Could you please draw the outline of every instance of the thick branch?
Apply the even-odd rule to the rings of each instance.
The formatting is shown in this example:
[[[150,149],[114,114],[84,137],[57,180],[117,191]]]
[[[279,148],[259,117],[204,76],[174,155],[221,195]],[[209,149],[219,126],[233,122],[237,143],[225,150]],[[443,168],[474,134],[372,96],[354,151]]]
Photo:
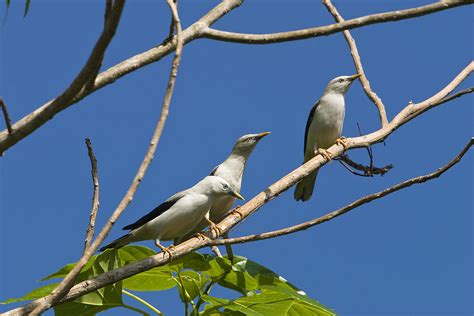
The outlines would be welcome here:
[[[11,124],[11,120],[5,103],[2,97],[0,97],[0,105],[2,109],[3,114],[6,126],[9,134],[13,134],[13,130]]]
[[[363,197],[339,209],[312,220],[296,225],[282,229],[269,232],[233,238],[211,240],[209,244],[214,245],[218,245],[244,243],[260,240],[272,238],[289,234],[299,231],[304,230],[331,220],[344,214],[358,207],[386,196],[390,194],[409,187],[415,184],[420,184],[439,177],[460,161],[474,143],[474,138],[472,138],[462,150],[454,159],[444,166],[429,174],[413,178],[398,184],[379,192]]]
[[[94,233],[96,218],[99,207],[99,187],[98,174],[97,161],[93,151],[91,142],[89,138],[86,138],[85,141],[87,148],[91,164],[91,172],[93,183],[93,190],[92,207],[89,220],[89,224],[86,233],[86,237],[84,246],[83,255],[90,246]]]
[[[211,39],[232,42],[250,44],[267,44],[306,39],[325,35],[324,36],[347,30],[361,27],[367,25],[396,21],[413,18],[460,6],[474,3],[474,0],[444,0],[424,6],[408,9],[370,15],[353,19],[340,23],[324,26],[293,31],[265,34],[254,34],[238,33],[222,31],[210,28],[203,31],[203,36]]]
[[[377,108],[379,113],[379,117],[382,127],[388,126],[388,121],[386,112],[385,107],[381,99],[377,95],[371,88],[370,84],[363,68],[361,60],[355,40],[352,36],[350,31],[346,30],[342,32],[349,46],[356,70],[361,76],[359,79],[362,85],[364,91],[369,99],[374,103]],[[336,23],[343,23],[344,21],[343,17],[339,13],[336,8],[331,2],[331,0],[323,0],[323,3],[335,19]]]
[[[370,15],[335,24],[303,30],[289,32],[257,35],[232,33],[207,28],[227,13],[241,4],[243,0],[224,0],[202,18],[182,32],[184,45],[198,38],[208,38],[245,43],[255,43],[264,44],[309,38],[328,35],[350,29],[361,27],[372,24],[406,19],[429,14],[463,5],[472,4],[474,0],[448,0],[417,8]],[[0,132],[0,154],[40,127],[58,113],[81,100],[93,92],[114,82],[123,76],[149,64],[160,60],[176,49],[176,40],[171,40],[140,54],[131,57],[99,74],[90,90],[82,90],[69,103],[63,103],[61,107],[54,106],[56,99],[48,102],[14,124],[12,129],[20,131],[10,138],[7,131]]]
[[[444,88],[434,96],[416,105],[409,105],[399,113],[396,117],[388,126],[370,134],[359,137],[347,139],[348,148],[355,148],[364,147],[381,141],[388,136],[397,128],[403,125],[418,115],[418,111],[425,111],[445,102],[443,98],[454,89],[472,72],[474,66],[472,62],[464,69]],[[159,253],[150,257],[100,275],[92,279],[81,282],[70,289],[60,302],[70,301],[88,293],[136,274],[170,262],[169,256]],[[273,184],[240,207],[239,211],[245,218],[304,178],[318,168],[327,163],[320,154],[307,162]],[[210,239],[203,240],[196,237],[174,247],[173,258],[178,258],[198,249],[209,245]],[[217,225],[224,234],[243,220],[237,213],[231,213]],[[46,298],[41,298],[17,309],[12,310],[5,315],[16,315],[18,310],[27,312],[42,302]],[[340,144],[336,144],[327,149],[334,158],[340,156],[346,149]],[[95,241],[91,247],[95,246]]]
[[[169,107],[173,93],[181,56],[183,45],[182,30],[180,20],[175,6],[172,0],[167,0],[175,20],[177,32],[176,40],[177,44],[176,53],[172,63],[168,84],[162,106],[161,114],[151,140],[149,147],[136,175],[131,184],[127,192],[117,207],[92,244],[88,247],[79,261],[51,294],[47,296],[40,302],[34,306],[33,315],[39,314],[50,308],[64,296],[74,283],[75,278],[79,273],[104,240],[114,224],[132,200],[134,195],[146,172],[153,158],[167,118],[168,117]],[[23,314],[28,313],[29,309],[20,309],[18,313]]]
[[[77,98],[84,86],[96,73],[96,71],[102,61],[103,56],[115,33],[119,23],[125,2],[125,0],[117,0],[114,4],[107,22],[86,63],[79,73],[67,89],[63,93],[53,100],[49,102],[47,106],[43,106],[22,119],[13,126],[13,133],[9,134],[0,133],[0,153],[2,153],[7,149],[12,146],[25,137],[30,134],[40,126],[53,117],[57,113],[68,107],[73,99]]]

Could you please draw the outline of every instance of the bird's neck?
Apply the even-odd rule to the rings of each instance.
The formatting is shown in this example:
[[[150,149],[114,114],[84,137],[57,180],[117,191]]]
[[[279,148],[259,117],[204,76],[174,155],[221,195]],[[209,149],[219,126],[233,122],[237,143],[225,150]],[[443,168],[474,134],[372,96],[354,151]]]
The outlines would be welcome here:
[[[342,93],[331,91],[325,91],[321,97],[320,100],[321,103],[327,103],[325,102],[334,103],[340,103],[344,104],[344,94]]]
[[[231,184],[235,190],[240,191],[241,187],[242,179],[248,157],[251,154],[249,153],[238,151],[233,151],[229,156],[220,166],[218,170],[218,174],[215,174],[223,178]]]

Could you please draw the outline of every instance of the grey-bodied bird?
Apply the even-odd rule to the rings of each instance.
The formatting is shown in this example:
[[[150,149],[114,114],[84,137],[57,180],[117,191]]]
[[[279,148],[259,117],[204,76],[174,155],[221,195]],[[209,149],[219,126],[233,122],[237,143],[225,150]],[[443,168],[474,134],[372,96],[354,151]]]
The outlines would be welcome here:
[[[340,140],[342,131],[345,113],[345,101],[344,97],[354,80],[360,77],[360,74],[349,76],[340,76],[335,78],[330,81],[319,100],[315,103],[310,112],[306,125],[304,141],[304,163],[308,161],[320,152],[328,161],[332,158],[326,150]],[[296,187],[294,194],[295,200],[307,201],[311,197],[319,169],[317,169],[299,182]]]
[[[241,136],[236,142],[230,154],[224,162],[217,166],[211,171],[210,176],[218,176],[226,180],[236,192],[240,192],[242,183],[243,176],[248,158],[258,143],[263,137],[267,136],[271,132],[264,132],[257,134],[249,134]],[[222,196],[215,201],[210,211],[210,220],[215,223],[222,219],[235,202],[235,197],[231,196]],[[187,240],[197,233],[203,230],[209,224],[204,218],[193,230],[182,239],[182,241]]]
[[[171,240],[179,240],[193,229],[199,222],[205,218],[210,209],[219,198],[226,196],[232,196],[233,198],[244,199],[237,191],[236,192],[227,181],[217,176],[208,176],[192,187],[175,194],[150,212],[133,223],[124,227],[123,230],[130,230],[130,232],[100,249],[101,252],[108,248],[120,248],[132,242],[147,240],[154,240],[157,247],[172,256],[171,250],[161,245],[160,241]]]

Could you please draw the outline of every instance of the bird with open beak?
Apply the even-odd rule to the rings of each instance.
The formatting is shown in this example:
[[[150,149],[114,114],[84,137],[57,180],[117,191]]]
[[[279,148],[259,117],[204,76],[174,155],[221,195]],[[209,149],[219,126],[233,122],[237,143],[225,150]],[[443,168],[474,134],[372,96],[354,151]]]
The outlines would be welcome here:
[[[236,192],[240,192],[241,189],[243,176],[248,159],[258,143],[261,139],[270,134],[270,132],[264,132],[257,134],[249,134],[241,136],[236,142],[230,154],[225,161],[218,165],[211,171],[210,175],[218,176],[226,180]],[[236,199],[231,196],[222,196],[215,201],[210,210],[210,220],[215,223],[219,222],[227,213],[233,205]],[[203,230],[209,224],[206,220],[202,220],[193,230],[182,239],[182,242],[190,238],[197,233]],[[211,223],[211,229],[216,230],[214,229]],[[218,230],[215,233],[220,234]]]
[[[203,220],[209,222],[207,216],[210,209],[218,199],[228,196],[233,198],[244,199],[237,191],[236,192],[227,181],[217,176],[207,176],[192,187],[188,189],[175,194],[150,212],[133,223],[124,227],[123,230],[130,230],[130,232],[100,249],[101,252],[109,248],[120,248],[132,242],[147,240],[154,240],[157,247],[168,254],[172,258],[172,252],[167,248],[161,245],[160,241],[173,240],[179,242],[183,236],[187,234],[199,223]]]
[[[362,75],[358,74],[350,76],[340,76],[333,79],[329,82],[321,97],[314,105],[310,111],[305,130],[304,145],[304,164],[318,154],[322,155],[329,161],[333,157],[325,150],[336,143],[344,142],[341,136],[345,113],[345,95],[354,81]],[[294,194],[295,200],[307,201],[311,197],[319,169],[317,169],[299,182],[296,187]]]

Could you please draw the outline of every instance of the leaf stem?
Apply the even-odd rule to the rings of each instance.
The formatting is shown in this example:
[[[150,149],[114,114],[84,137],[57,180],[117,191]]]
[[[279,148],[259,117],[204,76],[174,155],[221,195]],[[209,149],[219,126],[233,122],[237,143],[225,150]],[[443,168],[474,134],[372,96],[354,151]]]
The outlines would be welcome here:
[[[155,307],[140,297],[134,294],[123,289],[122,288],[122,293],[138,301],[153,311],[158,315],[162,316],[164,314],[160,311]]]

